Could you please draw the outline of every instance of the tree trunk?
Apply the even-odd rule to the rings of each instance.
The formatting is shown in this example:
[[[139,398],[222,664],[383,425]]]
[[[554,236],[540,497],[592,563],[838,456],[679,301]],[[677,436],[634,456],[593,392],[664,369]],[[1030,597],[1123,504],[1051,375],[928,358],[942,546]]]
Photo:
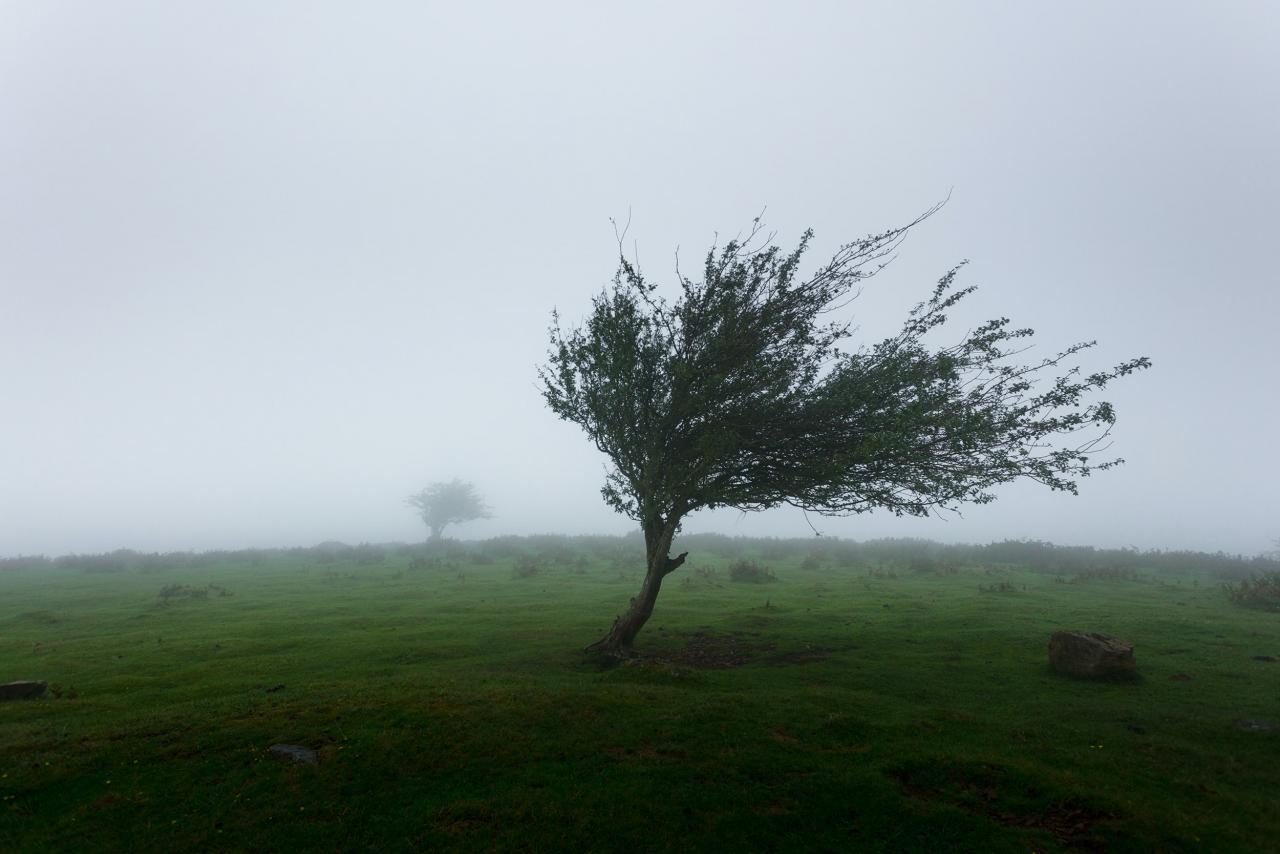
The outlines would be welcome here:
[[[673,559],[668,555],[679,519],[648,523],[643,526],[646,544],[647,570],[639,592],[630,602],[628,610],[616,618],[614,624],[604,637],[586,648],[588,652],[594,651],[610,657],[623,658],[632,656],[634,639],[651,616],[663,579],[684,563],[688,552],[682,553]]]

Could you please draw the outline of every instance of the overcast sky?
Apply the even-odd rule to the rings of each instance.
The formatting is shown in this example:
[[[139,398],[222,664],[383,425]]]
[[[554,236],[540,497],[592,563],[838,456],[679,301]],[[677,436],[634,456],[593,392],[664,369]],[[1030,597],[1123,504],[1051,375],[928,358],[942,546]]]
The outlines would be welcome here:
[[[1155,368],[1115,385],[1115,450],[1128,464],[1083,482],[1078,498],[1010,485],[996,502],[942,522],[875,515],[812,521],[829,536],[925,536],[953,542],[1032,537],[1061,543],[1260,552],[1280,535],[1280,290],[1275,259],[1280,222],[1280,8],[1276,3],[598,3],[42,2],[0,2],[0,554],[179,549],[421,539],[427,533],[403,499],[431,480],[469,478],[494,506],[494,518],[455,529],[460,536],[628,531],[599,498],[605,462],[577,429],[546,410],[535,382],[552,307],[576,322],[616,266],[611,216],[625,219],[646,272],[667,281],[677,245],[688,259],[761,212],[784,244],[814,227],[813,264],[845,240],[905,222],[951,192],[950,204],[911,235],[897,260],[850,308],[866,341],[889,334],[946,269],[967,257],[963,282],[981,286],[955,327],[1000,314],[1037,329],[1037,354],[1096,337],[1088,367],[1149,355]],[[799,510],[698,515],[685,528],[743,535],[812,536]]]

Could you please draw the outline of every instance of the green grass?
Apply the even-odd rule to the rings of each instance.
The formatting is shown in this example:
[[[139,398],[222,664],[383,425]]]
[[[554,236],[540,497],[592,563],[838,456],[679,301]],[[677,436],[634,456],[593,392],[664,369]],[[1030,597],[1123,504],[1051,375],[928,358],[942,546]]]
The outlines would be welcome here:
[[[649,659],[605,670],[581,655],[638,587],[638,574],[600,563],[541,565],[531,577],[516,577],[512,560],[407,571],[407,556],[370,566],[278,556],[263,563],[89,575],[60,568],[0,572],[0,680],[48,679],[61,696],[0,703],[0,850],[219,850],[840,851],[1273,850],[1280,835],[1280,733],[1242,731],[1238,719],[1280,719],[1280,664],[1253,660],[1256,655],[1280,656],[1280,615],[1233,607],[1212,580],[1104,577],[1073,583],[1029,571],[891,572],[764,559],[776,583],[729,584],[726,560],[697,553],[667,584],[640,645]],[[1136,643],[1141,681],[1098,684],[1056,677],[1046,669],[1047,636],[1058,627],[1109,632]],[[732,651],[740,666],[707,670],[688,663],[690,646]],[[322,761],[308,767],[273,758],[266,748],[280,742],[317,748]],[[158,597],[167,585],[212,586],[206,598]]]

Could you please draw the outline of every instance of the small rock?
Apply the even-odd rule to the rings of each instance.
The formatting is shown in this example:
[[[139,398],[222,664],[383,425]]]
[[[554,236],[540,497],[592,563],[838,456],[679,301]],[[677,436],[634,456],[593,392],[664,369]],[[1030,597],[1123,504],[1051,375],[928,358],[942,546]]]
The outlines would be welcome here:
[[[1274,721],[1263,719],[1241,719],[1236,721],[1236,725],[1239,729],[1251,732],[1273,732],[1280,731],[1280,724]]]
[[[42,681],[16,681],[0,685],[0,700],[7,700],[33,698],[43,695],[47,688],[47,683]]]
[[[303,746],[283,744],[275,744],[268,748],[269,752],[277,757],[290,759],[296,762],[307,764],[317,764],[319,757],[318,751]]]
[[[266,693],[275,693],[285,689],[286,685],[281,683],[266,689],[265,690]]]
[[[1254,661],[1267,662],[1274,662],[1277,660],[1276,657],[1268,655],[1257,655],[1252,657]]]
[[[1128,677],[1136,675],[1136,664],[1133,644],[1110,635],[1079,631],[1058,631],[1051,636],[1049,644],[1049,660],[1052,670],[1070,675],[1088,678]]]

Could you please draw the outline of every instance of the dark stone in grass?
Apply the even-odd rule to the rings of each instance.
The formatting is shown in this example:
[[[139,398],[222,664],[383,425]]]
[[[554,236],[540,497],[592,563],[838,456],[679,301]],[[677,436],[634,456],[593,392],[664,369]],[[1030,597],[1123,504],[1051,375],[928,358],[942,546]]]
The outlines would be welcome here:
[[[1102,679],[1131,678],[1136,675],[1136,664],[1133,644],[1112,636],[1098,633],[1078,631],[1058,631],[1051,636],[1049,644],[1049,663],[1054,671],[1078,677]]]
[[[1257,655],[1252,657],[1254,661],[1267,662],[1274,662],[1277,660],[1276,657],[1268,655]]]
[[[1280,731],[1280,724],[1274,721],[1263,719],[1241,719],[1236,721],[1236,725],[1239,729],[1250,732],[1275,732]]]
[[[320,758],[317,751],[302,746],[283,744],[276,744],[269,747],[269,752],[278,757],[290,759],[296,762],[307,764],[316,764]]]
[[[286,685],[281,683],[266,689],[265,690],[266,693],[275,693],[285,689]]]
[[[16,681],[0,685],[0,700],[8,700],[34,698],[43,695],[47,688],[47,683],[42,681]]]

